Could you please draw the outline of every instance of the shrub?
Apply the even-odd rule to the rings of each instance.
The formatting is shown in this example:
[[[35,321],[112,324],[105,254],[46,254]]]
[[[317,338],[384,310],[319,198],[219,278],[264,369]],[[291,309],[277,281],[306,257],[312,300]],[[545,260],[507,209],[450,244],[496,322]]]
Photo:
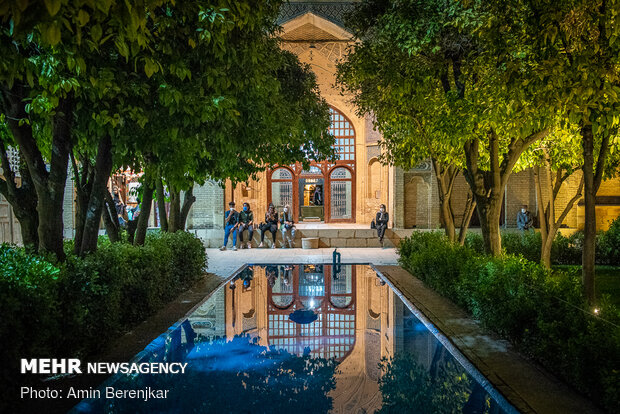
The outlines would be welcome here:
[[[59,332],[61,324],[58,308],[57,281],[60,273],[59,269],[41,257],[27,254],[24,249],[3,243],[0,247],[0,323],[0,337],[3,341],[0,351],[0,357],[3,362],[3,368],[0,378],[3,384],[7,384],[9,373],[19,371],[18,361],[24,354],[24,349],[33,357],[40,357],[45,356],[50,343],[54,343]]]
[[[9,383],[11,374],[19,372],[18,362],[20,358],[58,355],[76,357],[83,357],[96,354],[106,347],[111,340],[147,317],[175,296],[202,277],[206,268],[206,255],[202,242],[185,231],[172,234],[155,232],[147,237],[145,245],[137,247],[126,243],[108,243],[107,238],[99,241],[98,250],[81,259],[71,253],[72,243],[65,244],[68,254],[66,262],[55,266],[47,259],[27,254],[24,249],[6,245],[0,246],[0,311],[0,338],[12,338],[0,347],[0,354],[5,368],[0,387]]]
[[[606,301],[600,306],[599,315],[595,316],[586,311],[587,307],[579,275],[576,271],[564,272],[547,270],[537,263],[520,256],[509,255],[494,258],[480,254],[474,250],[478,245],[477,236],[469,237],[466,246],[456,246],[440,235],[429,233],[416,233],[401,243],[400,264],[432,288],[462,306],[487,327],[509,340],[520,350],[538,361],[612,412],[620,412],[620,396],[617,391],[620,368],[620,312]],[[515,237],[507,243],[535,245],[535,237],[519,239]],[[581,240],[578,235],[571,238],[570,250]]]
[[[474,251],[479,254],[484,254],[484,243],[483,238],[481,234],[472,232],[467,232],[465,239],[465,246],[466,246]]]
[[[540,262],[542,239],[539,232],[519,232],[507,231],[502,233],[502,247],[505,253],[516,255],[520,255],[533,262]],[[563,265],[581,265],[584,235],[583,231],[577,231],[569,236],[565,236],[558,232],[552,246],[551,258],[552,264]],[[620,218],[616,218],[608,230],[597,234],[596,245],[596,263],[600,265],[620,265]],[[484,254],[484,245],[482,236],[477,233],[470,232],[466,235],[465,246],[480,254]]]
[[[61,285],[61,300],[68,321],[73,321],[74,329],[79,330],[86,329],[85,340],[80,351],[84,353],[100,350],[105,344],[96,338],[101,335],[112,336],[144,319],[182,291],[188,288],[202,276],[206,269],[206,255],[202,242],[187,232],[166,233],[155,232],[148,234],[144,246],[137,247],[126,243],[101,243],[97,251],[81,259],[70,255],[65,265]]]
[[[560,233],[557,234],[552,247],[551,255],[552,263],[564,265],[574,265],[581,264],[584,233],[582,231],[578,231],[569,236],[565,236]]]
[[[612,221],[608,230],[599,234],[598,236],[597,251],[597,263],[605,265],[620,265],[620,217],[618,217]]]
[[[516,255],[521,255],[528,260],[535,262],[540,262],[542,243],[542,238],[539,232],[528,231],[526,232],[502,232],[502,246],[504,251],[509,254]]]

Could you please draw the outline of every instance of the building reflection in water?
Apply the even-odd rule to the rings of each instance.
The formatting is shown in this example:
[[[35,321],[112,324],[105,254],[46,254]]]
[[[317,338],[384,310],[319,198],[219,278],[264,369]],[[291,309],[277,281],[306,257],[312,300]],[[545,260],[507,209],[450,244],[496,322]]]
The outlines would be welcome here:
[[[339,363],[336,374],[336,387],[330,394],[334,403],[333,412],[356,412],[362,408],[370,413],[381,407],[382,401],[377,382],[380,374],[379,364],[382,358],[393,356],[396,348],[403,348],[406,311],[399,299],[395,308],[394,294],[368,265],[343,265],[340,273],[334,274],[330,265],[268,265],[248,267],[225,289],[218,292],[189,319],[199,336],[211,338],[224,336],[228,339],[243,334],[256,338],[259,344],[301,355],[308,351],[314,357],[335,358]],[[295,323],[288,318],[291,313],[303,309],[312,311],[318,316],[314,322],[305,324]],[[402,331],[395,334],[395,325]]]

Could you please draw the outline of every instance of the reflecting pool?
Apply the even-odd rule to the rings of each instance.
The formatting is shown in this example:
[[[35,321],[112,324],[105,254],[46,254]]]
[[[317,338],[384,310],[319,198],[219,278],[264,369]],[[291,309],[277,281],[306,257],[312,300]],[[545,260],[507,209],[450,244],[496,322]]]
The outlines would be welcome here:
[[[368,265],[343,265],[333,269],[331,265],[256,265],[247,267],[230,282],[215,292],[192,313],[154,341],[135,358],[134,362],[188,362],[185,374],[138,374],[113,376],[101,386],[102,398],[83,400],[73,412],[141,412],[284,413],[297,412],[368,413],[372,412],[461,413],[509,413],[516,412],[476,371],[461,364],[469,365],[461,356],[455,357],[385,282]],[[105,387],[121,390],[169,390],[163,398],[105,398]]]

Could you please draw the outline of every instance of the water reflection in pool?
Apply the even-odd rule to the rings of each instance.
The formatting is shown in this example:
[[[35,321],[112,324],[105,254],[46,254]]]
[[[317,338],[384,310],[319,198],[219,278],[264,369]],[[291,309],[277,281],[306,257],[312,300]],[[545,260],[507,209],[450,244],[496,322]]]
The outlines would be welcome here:
[[[269,265],[248,267],[231,282],[216,292],[175,328],[151,343],[138,359],[142,362],[189,362],[185,375],[159,375],[115,376],[104,385],[122,389],[169,389],[168,398],[161,400],[97,399],[84,401],[75,408],[80,412],[308,412],[359,413],[363,412],[474,413],[504,413],[498,403],[452,356],[374,271],[367,265],[343,265],[337,274],[330,265]]]

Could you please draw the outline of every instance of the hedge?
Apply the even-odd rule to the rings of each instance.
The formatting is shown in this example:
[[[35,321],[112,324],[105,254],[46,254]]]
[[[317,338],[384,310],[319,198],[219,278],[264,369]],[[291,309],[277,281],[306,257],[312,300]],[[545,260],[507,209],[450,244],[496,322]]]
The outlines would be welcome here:
[[[502,246],[505,253],[516,255],[521,255],[530,261],[539,262],[541,253],[542,239],[539,232],[502,232]],[[610,229],[598,233],[596,239],[596,265],[611,265],[620,266],[620,216],[610,223]],[[578,231],[569,236],[564,236],[558,233],[552,246],[551,257],[552,264],[563,265],[581,265],[584,234],[583,231]],[[470,232],[466,236],[466,245],[478,253],[483,253],[484,247],[482,235]]]
[[[106,348],[112,340],[152,314],[181,292],[189,288],[204,275],[207,263],[206,253],[201,241],[187,232],[165,233],[155,232],[148,235],[144,246],[137,247],[126,243],[109,243],[106,238],[101,238],[97,251],[81,259],[71,253],[71,243],[66,243],[67,261],[57,265],[44,258],[27,254],[23,248],[5,244],[0,246],[0,336],[3,340],[0,356],[4,368],[0,377],[0,387],[7,393],[7,384],[19,376],[19,358],[56,357],[82,358],[94,355]],[[1,398],[6,404],[7,398]]]
[[[496,258],[480,254],[470,247],[450,243],[441,233],[415,233],[410,237],[402,241],[399,249],[401,265],[432,288],[461,306],[488,328],[514,344],[518,350],[540,363],[611,412],[620,412],[620,312],[604,298],[597,317],[582,310],[588,309],[579,276],[576,272],[565,272],[548,270],[524,257],[508,255]]]

